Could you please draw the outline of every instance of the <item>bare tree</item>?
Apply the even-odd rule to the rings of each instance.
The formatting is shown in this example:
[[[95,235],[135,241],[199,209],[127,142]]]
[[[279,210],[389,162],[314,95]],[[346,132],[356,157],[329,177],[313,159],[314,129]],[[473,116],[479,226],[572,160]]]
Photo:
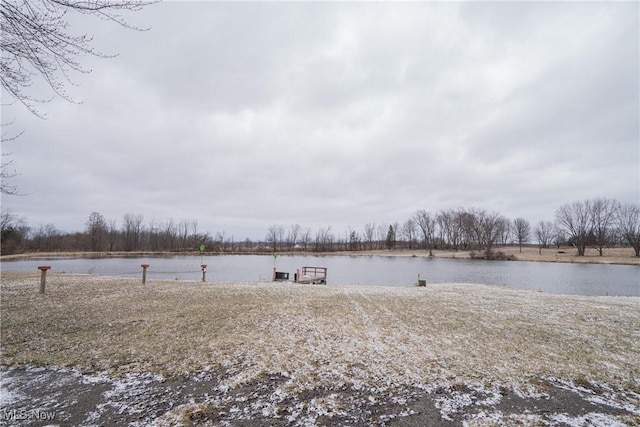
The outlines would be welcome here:
[[[299,236],[301,231],[301,227],[299,224],[295,224],[290,226],[287,238],[287,242],[290,249],[290,251],[294,249]]]
[[[613,232],[612,227],[615,219],[618,203],[614,200],[602,198],[598,198],[591,201],[591,213],[593,221],[593,231],[597,248],[598,246],[599,255],[603,257],[603,248],[611,241]]]
[[[181,220],[178,224],[177,228],[180,244],[180,250],[183,251],[188,247],[189,227],[189,222],[186,220]]]
[[[319,252],[323,246],[323,238],[324,230],[320,227],[316,232],[315,236],[315,240],[314,251]]]
[[[303,249],[306,253],[309,244],[310,244],[312,239],[311,234],[311,228],[308,227],[303,230],[301,235],[300,242],[303,247]]]
[[[433,243],[435,232],[436,222],[435,218],[431,214],[431,213],[421,209],[416,211],[412,217],[415,222],[418,226],[422,232],[423,236],[423,241],[425,250],[428,250],[430,256],[433,256]]]
[[[572,240],[578,251],[578,256],[584,256],[588,240],[594,230],[591,202],[588,200],[583,201],[577,201],[561,206],[556,212],[555,216],[558,227],[568,235]]]
[[[117,224],[116,220],[112,219],[108,221],[108,233],[109,251],[113,251],[115,246],[116,241],[118,236],[118,231]]]
[[[126,251],[135,251],[139,249],[139,248],[142,229],[143,215],[135,215],[130,213],[126,213],[123,217],[123,227],[124,249]]]
[[[353,251],[355,251],[359,249],[360,243],[360,238],[357,232],[353,228],[349,227],[348,228],[347,232],[348,244],[348,250]]]
[[[455,221],[455,225],[457,228],[460,235],[460,244],[466,249],[470,249],[479,248],[481,245],[481,233],[478,221],[479,216],[474,208],[467,210],[461,208],[456,212]]]
[[[553,223],[549,221],[540,221],[536,227],[534,232],[539,246],[539,254],[542,248],[548,248],[552,241],[554,234],[554,230],[555,228]]]
[[[457,251],[460,243],[462,232],[460,217],[461,217],[462,210],[456,211],[451,209],[449,210],[444,210],[439,213],[436,218],[441,240],[446,243],[447,246]]]
[[[321,226],[316,233],[315,244],[314,251],[329,251],[333,250],[333,246],[335,241],[335,237],[331,230],[331,226],[327,226],[326,228]]]
[[[373,251],[373,243],[376,227],[375,223],[366,223],[364,229],[364,236],[366,241],[368,245],[368,249]]]
[[[16,176],[18,174],[13,170],[9,170],[11,165],[13,164],[13,161],[6,161],[3,159],[0,162],[0,193],[8,195],[15,195],[19,189],[16,185],[10,183],[8,180]],[[3,158],[8,155],[7,153],[1,153],[0,158]]]
[[[628,244],[634,248],[635,254],[636,257],[640,257],[640,205],[628,203],[627,204],[619,205],[616,211],[616,225],[620,234]]]
[[[413,249],[413,244],[415,243],[416,235],[416,223],[412,216],[404,222],[402,226],[401,233],[407,243],[409,249]]]
[[[523,243],[527,243],[530,238],[530,226],[529,222],[522,218],[516,218],[513,222],[513,227],[515,234],[516,239],[519,245],[519,251],[522,252],[522,247]]]
[[[387,238],[388,237],[389,225],[385,223],[382,223],[377,225],[376,234],[377,247],[378,249],[382,249],[385,247]]]
[[[325,249],[325,250],[332,251],[334,250],[334,245],[336,241],[335,235],[334,234],[331,229],[333,227],[329,226],[328,225],[323,234],[323,242]]]
[[[191,229],[190,245],[189,246],[190,249],[197,249],[202,241],[202,239],[198,232],[198,221],[197,219],[193,219],[189,221]]]
[[[146,232],[147,240],[147,246],[146,246],[148,250],[155,251],[159,250],[160,244],[160,233],[161,227],[160,223],[153,219],[149,223],[147,227],[147,234]]]
[[[71,74],[75,72],[87,74],[91,71],[81,65],[79,59],[87,55],[105,58],[116,56],[102,54],[91,47],[92,37],[86,33],[78,35],[71,34],[67,18],[73,12],[84,15],[91,15],[114,22],[123,27],[138,30],[144,30],[127,23],[122,16],[123,12],[139,10],[155,1],[135,0],[111,0],[89,1],[65,0],[8,0],[0,2],[0,25],[2,36],[0,40],[0,83],[7,94],[26,107],[28,111],[39,117],[45,117],[35,105],[52,100],[32,95],[29,90],[38,78],[47,84],[55,94],[68,101],[73,101],[65,88],[69,84],[73,84]],[[0,189],[1,194],[16,194],[17,187],[8,183],[7,179],[16,175],[15,171],[8,170],[13,162],[4,160],[9,153],[1,152],[0,171],[2,182]],[[3,143],[20,136],[20,132],[9,139],[4,133],[0,138]],[[6,95],[2,98],[6,105]]]
[[[42,117],[35,104],[48,101],[30,94],[28,90],[34,84],[34,77],[38,77],[48,84],[57,95],[67,100],[72,101],[65,88],[74,72],[87,73],[91,71],[82,66],[79,59],[84,56],[89,55],[105,58],[113,56],[96,51],[91,45],[92,37],[87,34],[74,35],[69,32],[68,15],[73,12],[109,20],[129,29],[142,30],[128,24],[121,15],[126,11],[137,11],[151,2],[136,0],[113,0],[91,1],[61,0],[8,0],[0,3],[0,23],[2,34],[0,46],[3,53],[0,62],[0,82],[6,91],[35,115]]]
[[[107,223],[104,217],[100,213],[96,212],[92,212],[89,217],[86,223],[86,232],[89,238],[90,248],[91,251],[101,251],[103,248],[103,242],[107,232],[108,232],[108,228]]]
[[[504,235],[505,231],[509,226],[509,220],[505,217],[496,212],[488,213],[482,210],[478,210],[476,213],[477,217],[476,222],[478,233],[478,240],[480,245],[485,248],[487,254],[490,254],[494,245],[498,242],[501,236]]]
[[[212,249],[217,251],[224,252],[225,246],[225,233],[223,230],[222,232],[218,231],[217,233],[216,231],[215,237],[213,242],[214,246]]]
[[[564,245],[566,245],[570,244],[567,239],[567,236],[565,232],[558,224],[554,224],[553,228],[552,237],[552,241],[558,250],[559,249]]]
[[[3,212],[0,217],[0,244],[1,246],[0,253],[6,255],[16,253],[23,249],[23,244],[28,234],[29,228],[27,225],[26,221],[23,217],[19,217],[8,212]]]
[[[17,195],[18,193],[17,186],[9,182],[10,179],[15,177],[17,174],[16,170],[12,168],[13,164],[13,160],[7,160],[5,159],[12,154],[4,151],[4,147],[7,142],[11,142],[17,139],[22,133],[8,137],[4,130],[8,124],[2,123],[2,132],[0,135],[0,157],[0,193],[8,195]]]
[[[282,225],[271,225],[268,229],[266,238],[266,242],[271,245],[273,251],[276,252],[283,242],[284,228]]]
[[[277,237],[279,248],[280,246],[281,250],[285,242],[285,228],[283,225],[279,225],[277,229]]]
[[[505,246],[510,243],[511,239],[512,232],[513,232],[510,220],[505,217],[503,217],[504,222],[501,226],[501,230],[499,238],[501,246]]]
[[[57,241],[56,241],[60,234],[55,225],[50,223],[43,226],[41,225],[35,232],[33,236],[33,240],[37,249],[47,251],[52,251],[57,248]]]
[[[177,228],[173,218],[169,218],[163,225],[163,241],[162,246],[163,250],[174,250],[176,245],[177,239]]]

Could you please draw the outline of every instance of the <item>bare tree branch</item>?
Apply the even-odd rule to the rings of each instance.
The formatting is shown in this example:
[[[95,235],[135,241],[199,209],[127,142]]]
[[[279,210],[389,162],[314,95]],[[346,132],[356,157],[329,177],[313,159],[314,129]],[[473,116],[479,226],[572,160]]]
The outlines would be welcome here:
[[[76,86],[71,77],[74,72],[85,74],[92,72],[80,64],[80,58],[87,55],[105,58],[115,57],[95,50],[91,45],[93,38],[87,34],[74,35],[69,31],[68,14],[76,12],[112,21],[126,28],[136,30],[146,30],[127,23],[122,16],[122,12],[139,10],[156,1],[150,0],[3,0],[0,4],[0,49],[2,53],[0,60],[0,83],[4,91],[2,105],[11,105],[6,100],[6,93],[25,107],[30,112],[40,118],[45,118],[46,114],[39,110],[37,105],[51,101],[56,95],[70,102],[77,102],[65,91],[68,85]],[[1,194],[17,195],[17,187],[6,182],[17,173],[8,169],[14,162],[5,160],[9,153],[2,153],[2,157],[0,177],[3,181],[0,188]],[[54,92],[53,97],[47,98],[31,94],[30,89],[40,77]],[[10,138],[3,134],[1,141],[6,142],[21,136],[22,132]]]
[[[0,24],[2,35],[0,46],[2,53],[0,61],[0,84],[10,95],[21,103],[32,113],[39,117],[44,117],[43,113],[37,109],[36,104],[51,101],[30,94],[28,90],[33,84],[35,78],[40,77],[51,87],[55,94],[68,101],[74,102],[65,89],[67,84],[73,85],[71,78],[72,72],[85,73],[92,71],[81,66],[79,58],[86,55],[91,55],[105,58],[114,57],[97,51],[91,46],[92,36],[85,34],[76,35],[71,34],[67,18],[69,13],[74,12],[95,16],[112,21],[128,29],[145,30],[128,24],[120,14],[124,11],[137,11],[154,1],[131,0],[99,1],[47,0],[6,0],[0,3]]]

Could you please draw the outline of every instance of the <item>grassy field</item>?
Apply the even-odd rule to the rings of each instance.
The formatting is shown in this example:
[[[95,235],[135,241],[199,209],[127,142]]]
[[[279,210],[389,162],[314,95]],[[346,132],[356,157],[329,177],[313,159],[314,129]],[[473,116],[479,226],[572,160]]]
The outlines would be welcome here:
[[[1,284],[1,364],[7,366],[46,366],[73,367],[85,372],[105,372],[116,378],[131,373],[153,373],[169,377],[221,368],[227,372],[222,388],[233,389],[253,382],[274,373],[288,378],[281,392],[296,396],[319,387],[384,390],[395,387],[429,387],[433,384],[460,384],[490,388],[494,385],[544,393],[541,379],[557,378],[576,384],[598,384],[624,391],[632,408],[640,408],[640,299],[632,297],[595,297],[555,295],[480,285],[450,284],[429,285],[425,288],[316,286],[274,283],[211,283],[160,281],[140,285],[139,281],[85,276],[50,275],[45,296],[37,293],[39,276],[3,272]]]

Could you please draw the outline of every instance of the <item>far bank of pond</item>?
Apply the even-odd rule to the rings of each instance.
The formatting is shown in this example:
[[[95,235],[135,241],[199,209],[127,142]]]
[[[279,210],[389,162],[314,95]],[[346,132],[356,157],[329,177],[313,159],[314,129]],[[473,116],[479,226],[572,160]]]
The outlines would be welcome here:
[[[304,266],[328,267],[327,284],[339,286],[359,285],[384,286],[413,286],[419,277],[430,283],[476,283],[562,294],[640,296],[640,267],[633,265],[508,261],[492,261],[416,256],[409,256],[281,255],[276,257],[270,255],[178,256],[145,256],[140,257],[76,258],[43,257],[10,261],[2,260],[2,271],[29,272],[37,273],[37,266],[45,264],[51,266],[50,274],[65,273],[129,277],[141,276],[141,264],[149,264],[146,280],[202,280],[201,264],[207,264],[206,281],[271,281],[274,267],[278,271],[287,272],[292,280],[296,271]]]
[[[605,248],[602,257],[596,248],[587,248],[584,256],[578,256],[576,249],[572,247],[548,248],[541,249],[534,246],[501,246],[495,248],[493,252],[507,259],[520,261],[573,263],[604,264],[635,265],[640,266],[640,257],[636,257],[632,247],[623,247]],[[421,248],[405,249],[344,251],[327,252],[301,251],[292,251],[284,250],[278,251],[281,255],[298,256],[374,256],[397,257],[418,257],[462,259],[471,259],[473,251],[433,249],[431,256],[428,250]],[[0,255],[0,261],[9,261],[29,259],[60,258],[133,258],[179,256],[201,256],[198,251],[185,252],[139,251],[103,251],[101,252],[52,252],[26,253],[7,255]],[[252,250],[213,252],[205,251],[204,256],[239,255],[267,255],[271,256],[274,252],[266,250]],[[482,256],[482,251],[476,251],[476,254]]]

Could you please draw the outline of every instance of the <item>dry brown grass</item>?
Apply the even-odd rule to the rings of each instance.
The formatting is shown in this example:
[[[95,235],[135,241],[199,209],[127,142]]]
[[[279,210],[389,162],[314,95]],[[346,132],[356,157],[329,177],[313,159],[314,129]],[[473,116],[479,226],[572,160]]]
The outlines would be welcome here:
[[[640,257],[636,257],[633,248],[629,247],[624,248],[618,247],[604,249],[603,256],[599,256],[597,248],[587,248],[584,256],[578,256],[575,248],[569,247],[539,249],[535,247],[523,247],[521,252],[518,246],[494,247],[494,252],[502,252],[508,256],[512,256],[516,260],[523,261],[577,263],[600,263],[634,265],[640,265]],[[384,250],[349,252],[344,254],[353,255],[404,256],[428,257],[428,252],[423,249]],[[470,251],[433,250],[434,257],[466,259],[471,258]],[[476,251],[479,255],[483,251]]]
[[[494,253],[499,251],[520,261],[582,263],[600,263],[634,265],[640,265],[640,257],[636,257],[632,247],[621,247],[605,248],[602,257],[596,248],[587,248],[584,256],[578,256],[575,247],[548,248],[540,250],[536,247],[524,246],[521,252],[518,246],[499,246],[494,248]],[[9,255],[0,255],[1,260],[14,260],[34,258],[60,257],[65,258],[99,257],[101,258],[120,257],[167,256],[177,255],[176,253],[166,252],[53,252],[49,253],[28,253]],[[420,248],[410,249],[333,252],[318,253],[314,252],[294,252],[290,254],[305,255],[327,255],[336,256],[340,255],[357,256],[389,256],[428,257],[428,252]],[[470,251],[433,250],[434,257],[467,259],[471,258]],[[199,252],[181,253],[181,255],[187,255],[198,256]],[[480,254],[484,251],[480,250],[476,253]]]
[[[511,247],[499,248],[497,249],[508,255],[514,255],[518,260],[527,261],[552,262],[587,263],[602,263],[619,264],[640,265],[640,257],[636,257],[633,248],[605,248],[602,257],[596,248],[587,248],[584,256],[578,256],[575,248],[569,247],[540,249],[531,247],[523,247],[521,253],[518,247],[510,246]]]
[[[85,276],[50,275],[46,295],[38,295],[38,275],[3,273],[1,283],[2,365],[26,364],[68,366],[120,375],[127,372],[151,372],[166,375],[198,372],[212,367],[230,371],[229,388],[254,380],[267,373],[285,373],[293,380],[286,386],[297,392],[325,385],[359,387],[427,384],[445,381],[518,383],[540,376],[601,382],[640,391],[640,298],[563,296],[477,285],[451,284],[430,285],[424,288],[370,287],[336,287],[265,283],[236,283],[156,282],[142,286],[139,281]]]

